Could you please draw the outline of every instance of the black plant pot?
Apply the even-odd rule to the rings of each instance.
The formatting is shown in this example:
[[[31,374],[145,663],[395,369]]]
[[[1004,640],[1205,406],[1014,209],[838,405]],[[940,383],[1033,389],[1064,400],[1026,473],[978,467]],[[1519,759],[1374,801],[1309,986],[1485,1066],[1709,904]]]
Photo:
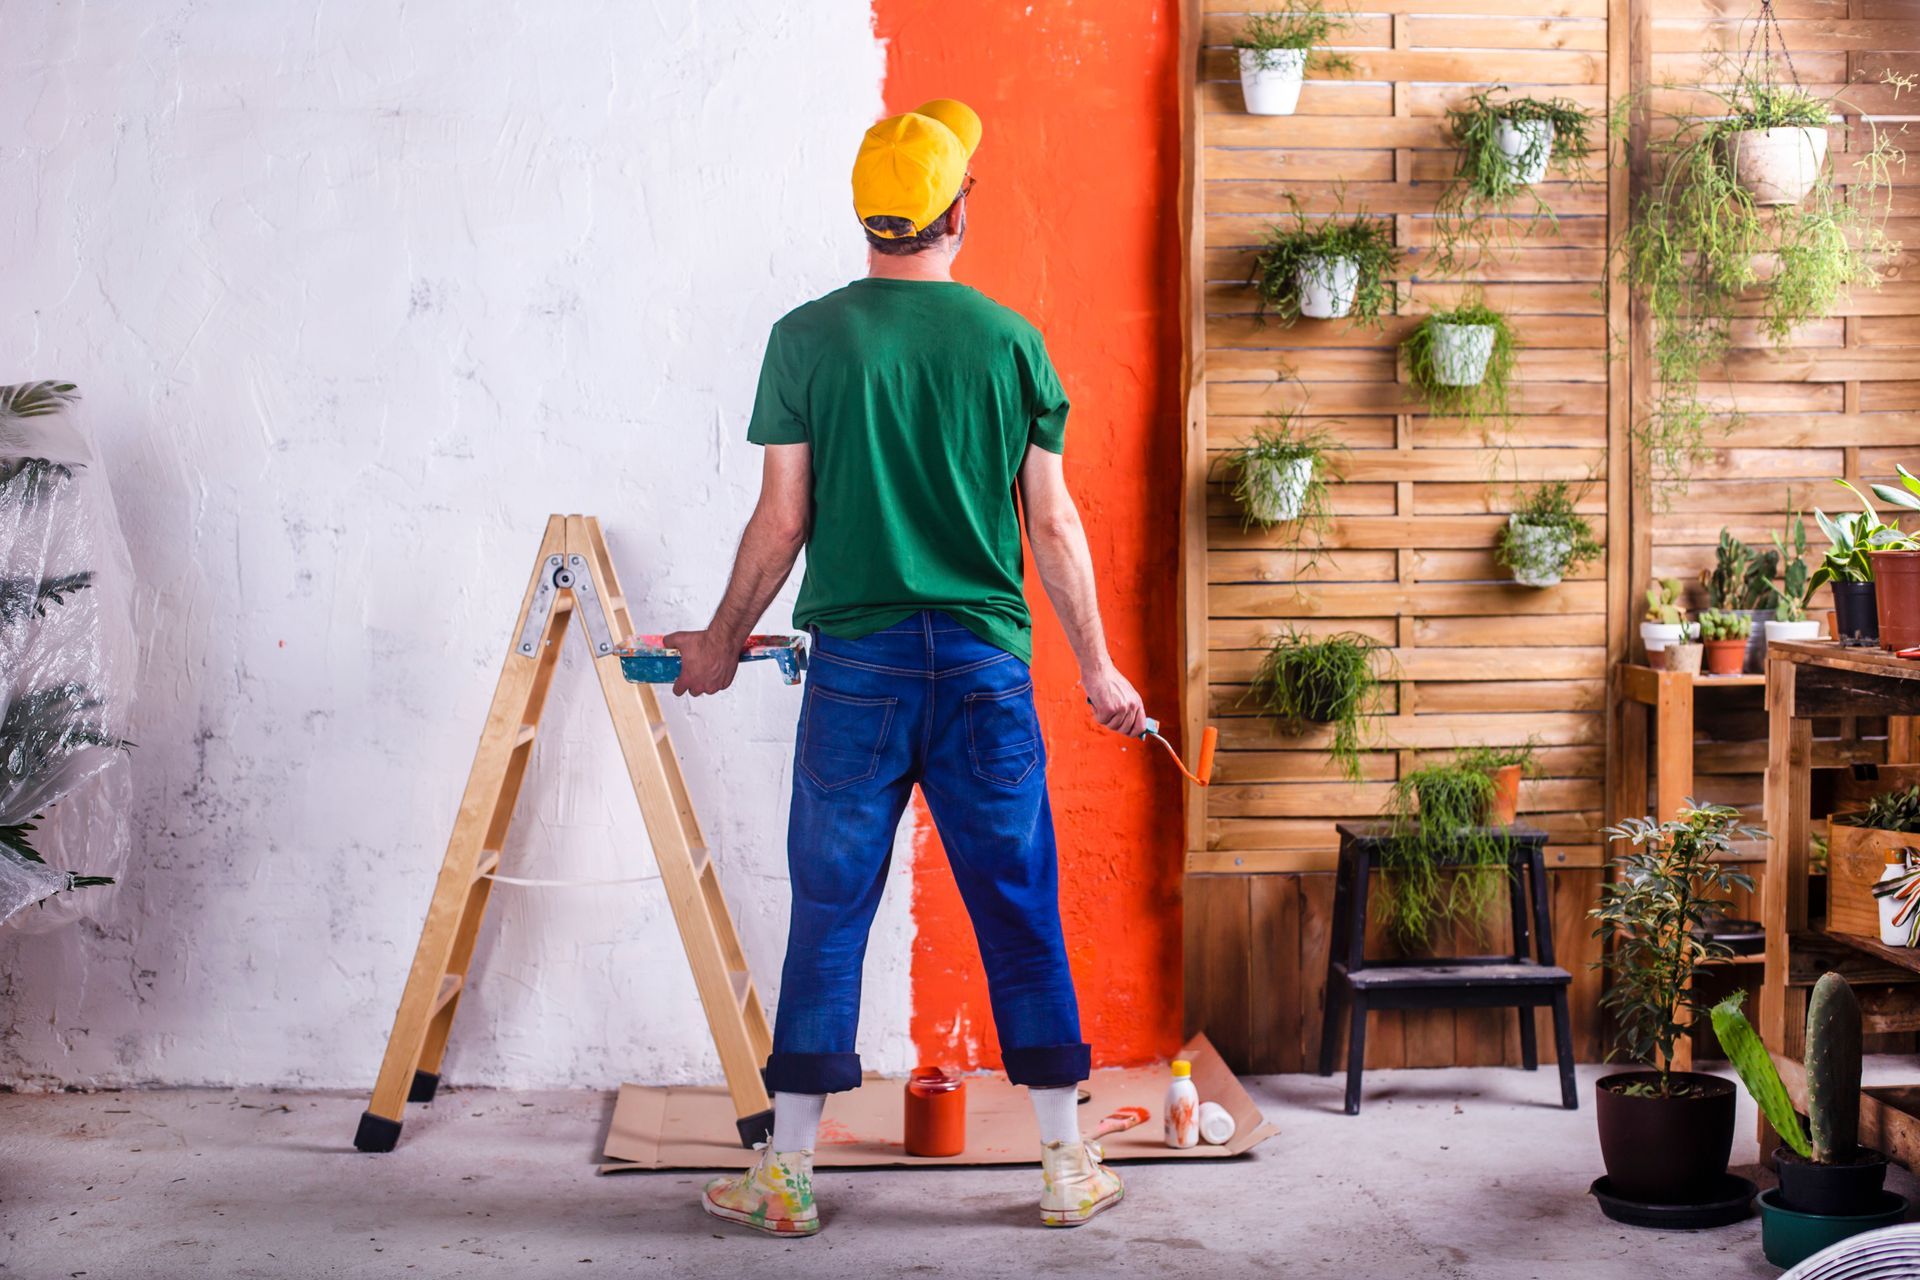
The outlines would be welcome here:
[[[1836,639],[1855,644],[1877,643],[1879,635],[1875,583],[1851,583],[1834,581],[1832,585],[1834,607],[1837,632]]]
[[[1672,1073],[1671,1080],[1688,1088],[1685,1097],[1633,1096],[1615,1091],[1617,1086],[1659,1081],[1657,1072],[1631,1072],[1603,1077],[1596,1086],[1596,1113],[1603,1158],[1613,1193],[1628,1200],[1658,1204],[1691,1204],[1716,1193],[1724,1181],[1731,1148],[1736,1113],[1733,1083],[1715,1076],[1688,1072]]]
[[[1845,1164],[1819,1165],[1782,1145],[1773,1152],[1773,1162],[1780,1181],[1779,1196],[1783,1207],[1796,1212],[1826,1216],[1849,1216],[1872,1212],[1880,1200],[1888,1163],[1887,1156],[1867,1148],[1858,1148],[1854,1160]]]

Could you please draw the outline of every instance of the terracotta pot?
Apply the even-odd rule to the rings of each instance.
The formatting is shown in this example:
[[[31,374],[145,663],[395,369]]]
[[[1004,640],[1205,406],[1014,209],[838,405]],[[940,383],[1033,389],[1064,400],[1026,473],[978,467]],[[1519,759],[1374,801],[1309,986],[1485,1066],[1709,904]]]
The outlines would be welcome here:
[[[1920,550],[1890,550],[1872,552],[1875,580],[1876,611],[1880,646],[1884,649],[1899,650],[1920,645]]]
[[[1720,676],[1741,675],[1745,670],[1748,639],[1744,637],[1703,641],[1705,665],[1709,674]]]
[[[1634,1072],[1603,1077],[1596,1086],[1596,1113],[1603,1158],[1614,1193],[1626,1199],[1663,1204],[1688,1204],[1711,1192],[1725,1175],[1733,1136],[1735,1101],[1733,1083],[1719,1077],[1689,1072],[1675,1072],[1671,1078],[1691,1088],[1685,1097],[1630,1096],[1616,1091],[1613,1086],[1658,1080],[1656,1072]]]
[[[1494,793],[1490,804],[1488,821],[1491,826],[1511,827],[1516,821],[1519,798],[1519,788],[1523,771],[1521,765],[1507,765],[1494,770],[1491,775],[1494,786]]]
[[[1855,583],[1837,581],[1832,584],[1835,618],[1833,634],[1837,640],[1859,644],[1878,641],[1878,622],[1875,582]]]
[[[1665,651],[1668,671],[1698,674],[1700,670],[1703,657],[1703,646],[1697,642],[1670,644]]]

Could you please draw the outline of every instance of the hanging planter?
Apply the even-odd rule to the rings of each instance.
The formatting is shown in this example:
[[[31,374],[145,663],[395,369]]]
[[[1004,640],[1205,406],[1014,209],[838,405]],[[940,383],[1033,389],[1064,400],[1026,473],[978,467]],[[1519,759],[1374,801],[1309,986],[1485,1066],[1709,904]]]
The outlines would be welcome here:
[[[1300,735],[1319,725],[1333,729],[1328,751],[1344,777],[1353,782],[1362,781],[1359,754],[1363,743],[1363,707],[1378,682],[1375,666],[1379,643],[1360,633],[1343,633],[1315,639],[1290,627],[1273,639],[1247,695],[1266,713],[1277,718],[1286,732]]]
[[[1566,179],[1583,181],[1593,118],[1572,99],[1505,98],[1505,85],[1474,94],[1447,113],[1456,159],[1455,172],[1436,204],[1433,243],[1422,271],[1449,276],[1474,267],[1498,235],[1504,244],[1539,230],[1555,234],[1558,222],[1547,201],[1531,189],[1555,169]],[[1532,202],[1516,209],[1524,195]]]
[[[1496,142],[1505,161],[1509,182],[1518,187],[1530,186],[1544,179],[1552,154],[1555,126],[1551,119],[1515,120],[1503,117],[1498,123]]]
[[[1300,0],[1297,7],[1286,13],[1268,12],[1248,15],[1235,42],[1245,110],[1252,115],[1287,116],[1295,112],[1309,62],[1323,70],[1352,70],[1352,60],[1342,55],[1319,52],[1315,49],[1351,24],[1345,15],[1327,12],[1323,0]]]
[[[1749,195],[1754,206],[1769,207],[1799,204],[1818,182],[1825,167],[1828,139],[1825,122],[1817,125],[1797,125],[1743,129],[1723,135],[1721,143],[1726,163],[1732,167],[1735,182]],[[1825,116],[1826,104],[1806,99],[1805,106]]]
[[[1594,536],[1590,523],[1576,512],[1579,498],[1565,481],[1539,485],[1509,517],[1508,524],[1501,532],[1496,549],[1496,561],[1510,570],[1517,584],[1541,589],[1558,585],[1564,575],[1600,555],[1605,549]]]
[[[1329,425],[1309,424],[1299,409],[1274,414],[1237,449],[1223,459],[1233,478],[1232,494],[1243,515],[1246,528],[1284,526],[1279,539],[1295,553],[1294,578],[1299,579],[1316,565],[1332,520],[1329,481],[1339,478],[1345,447],[1337,442]]]
[[[1322,218],[1308,217],[1294,201],[1290,224],[1275,224],[1255,260],[1251,281],[1261,297],[1257,315],[1272,314],[1288,326],[1301,317],[1328,319],[1351,317],[1362,324],[1378,328],[1396,304],[1398,295],[1391,278],[1400,265],[1401,251],[1394,245],[1391,225],[1361,212],[1350,219],[1338,213]]]
[[[1470,424],[1508,420],[1517,342],[1505,317],[1475,298],[1454,309],[1428,314],[1402,344],[1409,379],[1433,414],[1459,418]]]

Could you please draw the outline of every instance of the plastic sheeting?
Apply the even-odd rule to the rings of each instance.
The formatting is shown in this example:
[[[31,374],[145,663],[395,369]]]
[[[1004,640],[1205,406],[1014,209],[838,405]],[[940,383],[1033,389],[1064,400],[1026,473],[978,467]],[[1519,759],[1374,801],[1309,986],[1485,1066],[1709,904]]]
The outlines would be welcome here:
[[[131,851],[130,802],[126,736],[134,667],[130,603],[133,581],[130,559],[98,454],[58,384],[0,385],[0,918],[16,929],[40,930],[109,911],[118,890],[114,885],[75,885],[74,877],[123,877]],[[45,860],[34,862],[21,843]]]

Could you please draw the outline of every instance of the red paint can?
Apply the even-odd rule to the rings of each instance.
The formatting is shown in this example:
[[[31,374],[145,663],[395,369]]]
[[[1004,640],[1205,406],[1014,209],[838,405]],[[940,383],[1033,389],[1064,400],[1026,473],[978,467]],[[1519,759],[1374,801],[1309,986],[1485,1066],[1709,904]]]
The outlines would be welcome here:
[[[965,1149],[966,1091],[964,1080],[951,1068],[922,1066],[913,1070],[905,1087],[904,1146],[907,1154],[926,1157],[956,1156]]]

